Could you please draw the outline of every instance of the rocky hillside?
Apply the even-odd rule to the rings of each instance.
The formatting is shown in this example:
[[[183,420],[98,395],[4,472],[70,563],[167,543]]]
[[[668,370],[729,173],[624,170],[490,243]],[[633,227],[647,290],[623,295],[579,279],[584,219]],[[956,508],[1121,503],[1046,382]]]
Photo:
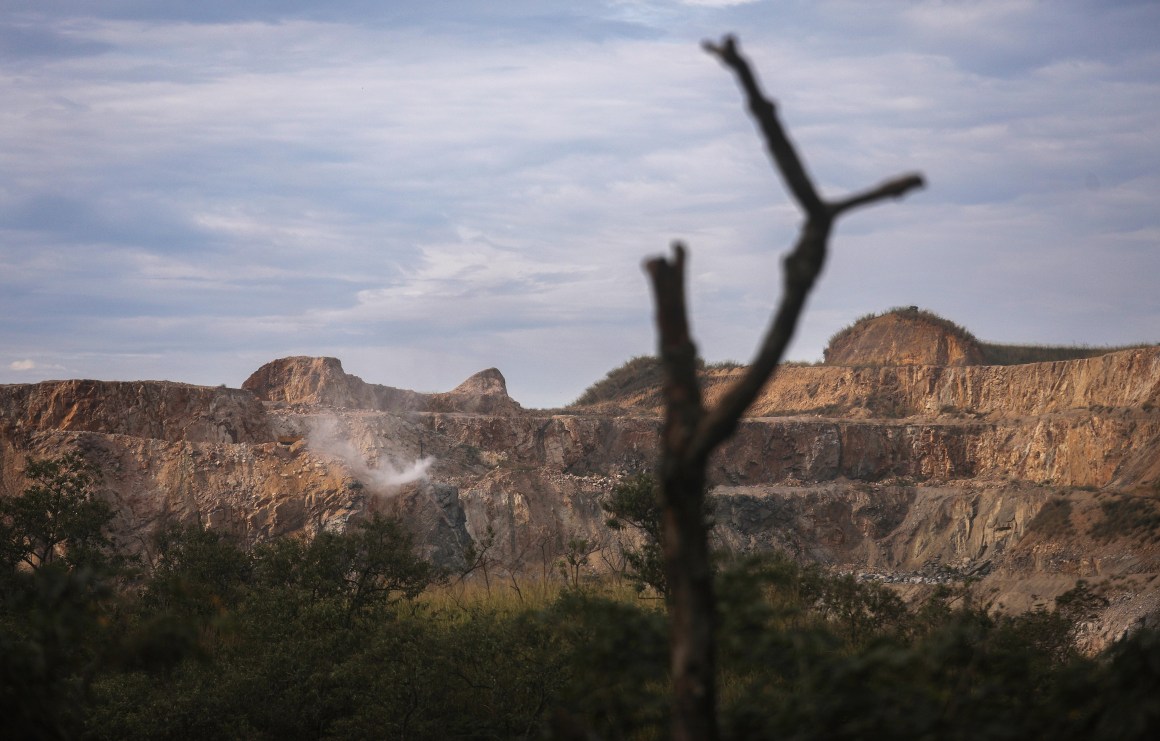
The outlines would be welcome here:
[[[1006,610],[1045,605],[1081,578],[1100,586],[1109,603],[1088,637],[1096,647],[1160,611],[1160,348],[1139,348],[1085,359],[1014,366],[952,364],[969,353],[922,331],[911,334],[912,347],[900,341],[909,326],[899,320],[896,336],[851,337],[844,347],[892,347],[894,363],[783,367],[711,467],[718,545],[735,552],[780,548],[839,569],[912,587],[977,577],[979,592]],[[427,394],[373,384],[345,373],[335,358],[294,357],[263,365],[238,389],[197,387],[174,383],[69,381],[0,386],[0,496],[20,492],[25,459],[78,449],[104,469],[106,495],[118,506],[122,542],[140,548],[164,521],[198,521],[248,541],[346,526],[374,509],[399,512],[417,533],[429,556],[451,566],[459,562],[470,544],[495,569],[550,574],[562,553],[582,547],[592,571],[621,568],[620,536],[604,527],[600,501],[622,477],[648,469],[656,454],[660,393],[654,384],[623,384],[622,391],[561,411],[526,410],[510,398],[499,370],[482,371],[447,393]],[[710,400],[728,386],[740,369],[705,370],[704,391]]]
[[[1116,348],[1077,346],[1022,345],[981,341],[960,325],[916,306],[895,308],[883,313],[863,316],[831,337],[824,354],[826,365],[854,366],[928,365],[949,366],[974,365],[1019,365],[1096,357],[1120,350],[1144,348],[1149,345],[1136,345]]]
[[[909,307],[863,318],[832,337],[824,353],[825,362],[830,365],[924,365],[947,366],[978,365],[986,362],[982,344],[971,334],[955,324],[916,307]]]

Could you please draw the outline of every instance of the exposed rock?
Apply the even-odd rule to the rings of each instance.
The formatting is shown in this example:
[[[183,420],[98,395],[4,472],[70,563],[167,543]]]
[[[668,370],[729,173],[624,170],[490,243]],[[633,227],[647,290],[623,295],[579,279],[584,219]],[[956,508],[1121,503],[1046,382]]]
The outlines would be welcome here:
[[[508,395],[505,378],[498,369],[492,368],[474,374],[449,393],[433,395],[428,408],[477,414],[494,415],[509,415],[518,414],[523,408]]]
[[[1087,413],[1130,408],[1141,412],[1160,407],[1160,346],[1114,352],[1092,358],[1011,366],[915,366],[886,367],[788,366],[780,367],[748,412],[751,417],[762,417],[807,414],[838,418],[897,418],[947,416],[963,418],[1019,418],[1079,410]],[[660,414],[663,402],[658,387],[644,392],[637,391],[607,402],[624,413]],[[710,370],[701,375],[705,403],[713,404],[741,374],[744,369]]]
[[[386,386],[368,384],[358,377],[346,374],[338,358],[296,356],[279,359],[263,365],[242,383],[242,388],[252,392],[264,401],[306,405],[320,405],[340,408],[367,409],[396,412],[414,411],[427,407],[427,395]]]
[[[239,443],[259,443],[272,440],[264,408],[252,394],[237,389],[204,387],[168,382],[113,382],[89,380],[68,380],[19,385],[0,385],[0,427],[6,436],[15,437],[48,430],[85,431],[171,441]]]
[[[1136,526],[1160,503],[1160,348],[1144,348],[1081,360],[1014,366],[784,367],[710,464],[719,546],[742,552],[780,548],[844,571],[913,589],[973,575],[997,606],[1018,610],[1046,604],[1083,577],[1109,595],[1109,607],[1088,633],[1089,646],[1097,647],[1155,616],[1160,593],[1160,533]],[[469,545],[496,567],[551,576],[563,552],[582,542],[592,569],[618,569],[625,535],[607,530],[599,503],[624,476],[651,469],[657,453],[659,391],[626,384],[624,395],[563,413],[524,410],[509,396],[501,372],[488,368],[447,393],[426,394],[367,383],[344,372],[338,359],[297,357],[273,361],[252,374],[241,390],[156,382],[65,381],[0,387],[0,497],[20,492],[25,459],[78,450],[104,470],[106,495],[118,506],[121,542],[139,548],[164,521],[198,521],[250,543],[273,537],[345,528],[376,510],[399,513],[409,523],[425,554],[447,566],[459,566]],[[715,370],[703,374],[705,395],[711,403],[741,371]]]
[[[282,402],[293,405],[318,405],[339,408],[372,410],[397,413],[424,411],[449,411],[479,414],[516,414],[522,411],[521,406],[508,396],[505,379],[497,369],[491,368],[473,375],[453,390],[445,393],[427,394],[381,385],[365,383],[361,378],[345,373],[338,358],[295,356],[273,361],[262,366],[243,383],[242,388],[252,392],[263,401]]]

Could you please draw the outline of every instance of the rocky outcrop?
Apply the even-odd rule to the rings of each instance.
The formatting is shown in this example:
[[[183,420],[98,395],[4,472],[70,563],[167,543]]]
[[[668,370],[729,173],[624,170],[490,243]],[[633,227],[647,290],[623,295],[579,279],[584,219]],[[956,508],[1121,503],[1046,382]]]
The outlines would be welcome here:
[[[339,359],[330,357],[313,357],[297,356],[278,359],[262,366],[243,382],[242,388],[253,393],[261,400],[296,405],[319,405],[342,408],[372,409],[399,413],[418,410],[427,407],[427,394],[385,386],[368,384],[358,377],[345,373]]]
[[[523,410],[507,393],[506,382],[499,370],[493,368],[476,373],[450,392],[427,394],[364,382],[361,378],[345,373],[338,358],[297,356],[279,359],[263,365],[243,383],[242,388],[252,392],[261,400],[296,405],[317,405],[340,408],[372,410],[395,413],[427,411],[450,411],[477,414],[517,414]]]
[[[781,366],[747,413],[751,418],[808,414],[836,418],[885,419],[948,417],[1022,418],[1062,412],[1130,409],[1146,412],[1160,407],[1160,346],[1114,352],[1092,358],[1011,366],[913,366],[891,367]],[[605,403],[623,414],[660,414],[663,401],[656,387],[643,392],[636,391]],[[741,368],[705,371],[701,376],[704,398],[712,405],[743,372]]]
[[[520,413],[523,408],[508,395],[505,378],[498,369],[491,368],[475,374],[450,392],[432,395],[430,403],[426,406],[428,410],[456,411],[465,413],[485,415],[512,415]]]
[[[833,337],[824,352],[825,364],[849,366],[876,365],[902,366],[917,365],[950,366],[976,365],[984,362],[984,351],[978,340],[956,325],[914,306],[864,318],[851,327]]]

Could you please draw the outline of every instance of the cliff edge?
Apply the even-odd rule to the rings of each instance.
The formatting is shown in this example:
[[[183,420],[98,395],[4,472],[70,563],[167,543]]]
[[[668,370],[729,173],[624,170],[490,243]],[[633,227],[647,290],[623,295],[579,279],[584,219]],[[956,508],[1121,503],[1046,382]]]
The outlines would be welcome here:
[[[483,414],[519,414],[523,409],[508,394],[505,380],[499,369],[491,368],[474,374],[450,392],[428,394],[382,385],[368,383],[359,377],[345,372],[339,359],[331,357],[294,356],[267,362],[242,383],[242,388],[253,393],[262,401],[299,405],[318,405],[337,408],[358,409],[395,413],[437,411]]]

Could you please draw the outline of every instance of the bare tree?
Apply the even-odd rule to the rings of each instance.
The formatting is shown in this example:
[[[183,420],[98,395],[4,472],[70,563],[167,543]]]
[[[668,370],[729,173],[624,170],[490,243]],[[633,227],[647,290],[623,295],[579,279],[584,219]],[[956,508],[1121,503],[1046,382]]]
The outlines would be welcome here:
[[[824,264],[829,234],[837,217],[852,208],[901,195],[924,184],[921,175],[909,174],[833,202],[820,197],[777,117],[775,104],[764,96],[734,37],[726,37],[719,45],[706,42],[703,47],[734,71],[778,171],[806,217],[795,247],[784,260],[784,293],[758,352],[744,374],[712,410],[704,407],[696,374],[697,351],[689,333],[684,284],[686,249],[675,242],[671,259],[659,257],[645,263],[653,285],[666,409],[658,473],[662,502],[664,562],[670,591],[671,664],[674,686],[673,738],[680,740],[717,739],[714,632],[716,617],[707,533],[703,516],[707,463],[712,452],[736,430],[740,418],[772,376],[794,332],[804,302]]]

